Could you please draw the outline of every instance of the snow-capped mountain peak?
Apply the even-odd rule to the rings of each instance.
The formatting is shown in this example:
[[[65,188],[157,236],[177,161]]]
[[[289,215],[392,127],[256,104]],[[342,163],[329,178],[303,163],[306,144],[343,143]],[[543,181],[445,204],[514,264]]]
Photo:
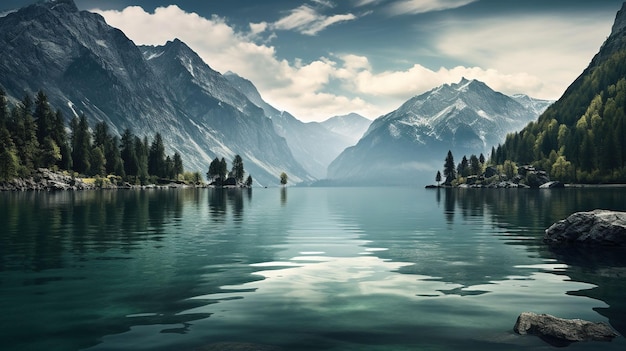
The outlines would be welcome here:
[[[423,168],[426,164],[437,165],[450,149],[456,154],[487,154],[493,146],[504,141],[507,133],[522,129],[528,122],[536,119],[551,102],[524,97],[510,97],[493,90],[481,81],[464,79],[454,84],[445,84],[410,99],[396,110],[375,120],[365,135],[355,147],[345,150],[329,167],[329,178],[359,177],[382,178],[383,174],[375,174],[377,169],[391,175],[394,169],[399,173],[418,164]],[[365,159],[367,167],[360,165]]]

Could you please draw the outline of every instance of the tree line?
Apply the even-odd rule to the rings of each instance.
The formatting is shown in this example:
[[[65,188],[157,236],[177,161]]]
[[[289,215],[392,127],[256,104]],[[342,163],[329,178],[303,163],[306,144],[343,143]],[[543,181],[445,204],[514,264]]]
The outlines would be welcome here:
[[[200,174],[185,174],[181,156],[176,152],[172,155],[166,155],[164,142],[160,133],[156,133],[150,143],[147,137],[141,138],[133,133],[130,129],[126,129],[120,138],[112,135],[106,122],[99,122],[91,129],[84,114],[79,117],[74,116],[69,123],[69,136],[66,130],[65,119],[60,110],[53,111],[45,94],[41,90],[33,100],[28,94],[10,110],[5,92],[0,89],[0,180],[8,180],[18,177],[27,177],[38,168],[49,168],[55,170],[69,171],[88,176],[104,176],[111,174],[121,177],[124,181],[136,184],[147,184],[159,179],[176,179],[184,175],[191,180],[201,181]]]
[[[469,159],[464,155],[461,161],[457,164],[455,164],[454,157],[451,151],[449,150],[444,161],[443,177],[445,177],[445,184],[451,184],[452,181],[461,178],[466,178],[470,176],[477,176],[483,174],[486,166],[486,161],[485,157],[482,153],[478,156],[472,154]],[[442,174],[438,170],[435,179],[439,183],[442,179]]]
[[[221,159],[217,157],[210,163],[208,171],[206,175],[210,185],[219,186],[227,186],[225,185],[252,187],[253,181],[251,175],[248,175],[245,182],[243,181],[245,174],[243,160],[240,155],[235,155],[234,160],[233,158],[231,171],[229,172],[226,160],[222,157]]]
[[[626,182],[626,49],[611,55],[603,62],[589,70],[570,86],[562,98],[546,110],[539,118],[537,122],[532,122],[520,132],[509,134],[504,143],[493,148],[491,154],[491,163],[502,165],[506,160],[522,164],[531,164],[550,173],[551,178],[566,182],[590,183],[607,182]]]

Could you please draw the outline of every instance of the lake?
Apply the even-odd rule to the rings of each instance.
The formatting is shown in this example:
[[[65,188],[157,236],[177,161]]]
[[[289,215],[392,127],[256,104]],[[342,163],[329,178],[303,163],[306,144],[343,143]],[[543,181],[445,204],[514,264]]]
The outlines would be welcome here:
[[[167,189],[36,193],[0,193],[0,343],[2,350],[489,350],[554,350],[552,346],[533,336],[519,336],[512,331],[518,314],[527,311],[608,323],[621,334],[626,333],[626,256],[622,250],[551,250],[541,243],[544,230],[550,225],[576,211],[597,209],[626,210],[626,189],[556,189],[550,190],[482,189],[428,189],[424,188],[371,188]],[[626,340],[622,336],[609,343],[580,343],[569,345],[568,350],[625,350]]]

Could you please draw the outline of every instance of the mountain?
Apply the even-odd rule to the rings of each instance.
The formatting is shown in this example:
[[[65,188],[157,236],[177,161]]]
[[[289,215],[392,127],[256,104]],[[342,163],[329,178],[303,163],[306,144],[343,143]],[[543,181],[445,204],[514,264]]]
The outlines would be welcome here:
[[[348,137],[351,141],[351,145],[355,145],[367,130],[372,121],[356,113],[351,113],[347,115],[335,116],[330,118],[320,123],[323,126],[327,129],[335,133]]]
[[[313,122],[305,123],[299,120],[289,113],[284,111],[280,111],[263,100],[256,87],[250,81],[231,72],[227,72],[224,76],[237,90],[241,92],[254,104],[263,110],[273,123],[276,133],[285,139],[294,156],[309,174],[319,179],[325,178],[328,165],[346,148],[357,142],[352,136],[328,128],[322,123]],[[360,127],[355,121],[355,126]]]
[[[204,173],[213,157],[225,157],[229,162],[236,153],[241,155],[246,169],[259,184],[278,184],[278,175],[283,171],[289,174],[290,182],[296,183],[313,179],[294,158],[285,140],[274,131],[274,126],[261,109],[251,102],[219,73],[213,70],[182,42],[175,40],[159,47],[138,47],[119,30],[109,26],[100,15],[78,10],[72,0],[57,0],[37,3],[0,18],[0,85],[12,101],[41,90],[45,92],[52,106],[61,110],[66,117],[84,113],[92,126],[97,121],[106,121],[114,133],[120,134],[128,127],[136,134],[152,136],[159,131],[170,151],[178,151],[181,155],[186,169]]]
[[[602,182],[626,183],[626,2],[616,15],[611,33],[585,70],[566,90],[563,95],[540,116],[536,122],[530,124],[518,133],[512,134],[496,151],[493,161],[499,163],[510,160],[520,163],[532,163],[536,166],[549,172],[552,178],[567,182],[593,183]]]
[[[396,110],[373,121],[363,138],[353,147],[347,149],[329,166],[328,177],[343,182],[394,184],[413,183],[417,174],[429,175],[439,169],[448,150],[457,156],[486,153],[495,145],[503,141],[507,133],[520,129],[538,116],[537,109],[549,102],[522,97],[513,98],[494,91],[481,81],[462,79],[458,84],[446,84],[418,96],[411,98]]]

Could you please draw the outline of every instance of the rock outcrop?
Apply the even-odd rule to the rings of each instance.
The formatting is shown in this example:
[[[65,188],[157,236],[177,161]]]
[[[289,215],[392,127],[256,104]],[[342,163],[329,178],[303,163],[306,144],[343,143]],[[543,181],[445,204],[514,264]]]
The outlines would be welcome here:
[[[39,168],[30,177],[24,178],[16,178],[10,181],[0,182],[0,191],[27,191],[31,190],[40,191],[80,190],[95,189],[94,184],[85,183],[82,179],[60,172],[56,172],[43,168]]]
[[[596,210],[589,212],[578,212],[571,215],[568,218],[555,223],[546,230],[543,241],[551,245],[560,244],[576,244],[606,246],[613,246],[626,247],[626,212],[621,212],[605,210]]]
[[[576,319],[565,319],[559,318],[546,314],[538,314],[530,312],[523,312],[518,318],[513,330],[520,335],[529,334],[536,335],[552,343],[559,344],[557,343],[565,344],[573,342],[586,341],[610,341],[617,336],[611,327],[604,323],[597,323]]]

